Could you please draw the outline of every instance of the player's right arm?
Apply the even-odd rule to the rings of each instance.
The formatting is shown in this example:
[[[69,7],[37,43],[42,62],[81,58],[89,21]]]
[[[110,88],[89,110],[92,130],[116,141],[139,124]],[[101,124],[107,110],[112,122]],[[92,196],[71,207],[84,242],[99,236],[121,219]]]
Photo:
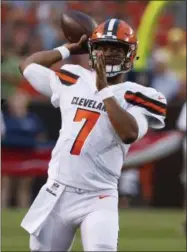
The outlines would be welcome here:
[[[61,52],[60,47],[55,50],[53,50],[37,52],[28,57],[23,61],[21,63],[19,66],[20,71],[32,86],[39,92],[44,95],[51,97],[52,93],[50,86],[50,82],[51,74],[53,71],[49,69],[52,65],[61,60],[63,60],[63,57]],[[86,39],[87,41],[87,36],[83,35],[79,41],[78,43],[69,43],[62,46],[66,47],[69,52],[69,54],[73,54],[80,50],[82,46]]]
[[[33,63],[38,64],[47,68],[50,68],[52,65],[61,60],[63,60],[62,55],[58,49],[59,48],[55,48],[58,50],[53,50],[37,52],[28,57],[23,61],[21,63],[19,67],[20,70],[22,75],[27,66]],[[87,36],[85,35],[83,35],[79,41],[80,42],[74,43],[69,43],[64,45],[64,47],[65,47],[69,50],[70,54],[74,54],[75,53],[81,49],[83,43],[87,40]]]

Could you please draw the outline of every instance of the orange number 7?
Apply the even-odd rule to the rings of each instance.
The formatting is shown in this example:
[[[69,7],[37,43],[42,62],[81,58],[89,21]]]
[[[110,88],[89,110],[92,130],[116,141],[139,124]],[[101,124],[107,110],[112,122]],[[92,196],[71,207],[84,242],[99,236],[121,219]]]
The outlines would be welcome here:
[[[86,139],[96,123],[100,115],[100,113],[83,109],[78,108],[76,112],[76,114],[74,118],[74,122],[79,122],[83,120],[81,119],[86,119],[86,120],[84,124],[78,134],[73,144],[72,148],[70,152],[73,155],[79,155]]]

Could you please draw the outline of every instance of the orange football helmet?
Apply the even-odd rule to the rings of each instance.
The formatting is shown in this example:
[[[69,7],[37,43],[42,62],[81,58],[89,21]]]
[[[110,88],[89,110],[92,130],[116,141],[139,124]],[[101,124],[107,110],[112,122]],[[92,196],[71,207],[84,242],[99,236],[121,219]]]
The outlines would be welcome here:
[[[124,73],[130,71],[133,67],[133,63],[136,58],[138,42],[135,33],[131,27],[125,22],[121,20],[112,18],[114,19],[109,19],[106,21],[97,26],[88,42],[89,51],[90,57],[90,64],[91,68],[94,68],[94,65],[96,61],[96,51],[95,51],[98,44],[107,43],[119,43],[117,44],[124,48],[125,53],[125,57],[120,59],[120,63],[116,64],[116,58],[111,59],[112,65],[106,65],[106,73],[107,77],[115,76],[116,75],[120,73]],[[119,62],[119,58],[118,61]]]

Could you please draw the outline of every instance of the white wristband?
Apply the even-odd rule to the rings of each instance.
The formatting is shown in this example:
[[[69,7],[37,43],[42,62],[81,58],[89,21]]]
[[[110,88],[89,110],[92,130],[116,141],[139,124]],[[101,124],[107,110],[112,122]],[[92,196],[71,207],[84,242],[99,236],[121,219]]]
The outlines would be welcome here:
[[[109,87],[107,87],[98,92],[98,95],[101,100],[104,100],[110,97],[113,97],[114,95],[112,91]]]
[[[68,50],[65,46],[61,46],[53,49],[56,50],[57,50],[61,53],[62,59],[65,59],[69,57],[70,56],[70,52],[69,49]]]

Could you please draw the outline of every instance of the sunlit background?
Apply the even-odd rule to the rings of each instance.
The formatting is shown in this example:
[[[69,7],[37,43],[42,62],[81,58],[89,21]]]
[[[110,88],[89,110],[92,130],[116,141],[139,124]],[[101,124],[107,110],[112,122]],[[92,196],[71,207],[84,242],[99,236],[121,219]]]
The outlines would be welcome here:
[[[168,109],[165,129],[154,131],[150,130],[145,138],[134,144],[130,150],[127,161],[130,170],[122,172],[119,185],[120,203],[120,227],[119,250],[128,251],[186,251],[185,247],[184,180],[184,162],[183,137],[177,123],[183,105],[186,100],[186,1],[180,1],[44,1],[1,1],[1,98],[7,100],[2,107],[1,132],[1,169],[2,180],[1,185],[2,223],[2,251],[28,251],[28,235],[20,227],[20,221],[41,187],[46,181],[48,163],[52,149],[58,137],[61,121],[59,110],[52,106],[49,99],[36,92],[26,80],[19,73],[18,66],[20,61],[34,52],[52,49],[67,42],[60,26],[60,16],[62,12],[72,9],[82,11],[90,15],[99,23],[109,18],[114,17],[127,21],[138,34],[140,59],[136,62],[134,70],[127,75],[127,80],[134,81],[142,85],[155,88],[166,96],[168,103]],[[64,62],[68,63],[79,64],[88,68],[88,55],[72,56]],[[73,249],[75,251],[81,251],[80,237],[78,233]],[[51,68],[55,70],[61,66],[61,61]]]

